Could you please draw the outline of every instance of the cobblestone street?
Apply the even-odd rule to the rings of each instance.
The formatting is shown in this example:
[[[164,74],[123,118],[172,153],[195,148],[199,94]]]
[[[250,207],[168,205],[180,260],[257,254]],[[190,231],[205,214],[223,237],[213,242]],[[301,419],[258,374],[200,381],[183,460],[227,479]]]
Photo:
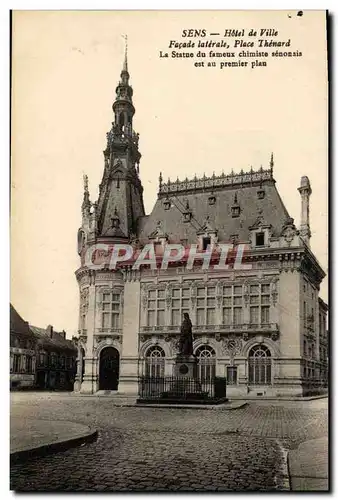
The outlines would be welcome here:
[[[123,407],[123,400],[62,395],[12,393],[11,414],[16,417],[71,421],[97,428],[99,433],[95,442],[52,455],[33,459],[23,464],[16,464],[11,467],[11,489],[18,491],[176,491],[274,490],[289,488],[286,461],[286,451],[296,447],[302,442],[327,435],[327,399],[308,401],[267,401],[251,402],[245,407],[232,411],[220,410],[167,409]]]

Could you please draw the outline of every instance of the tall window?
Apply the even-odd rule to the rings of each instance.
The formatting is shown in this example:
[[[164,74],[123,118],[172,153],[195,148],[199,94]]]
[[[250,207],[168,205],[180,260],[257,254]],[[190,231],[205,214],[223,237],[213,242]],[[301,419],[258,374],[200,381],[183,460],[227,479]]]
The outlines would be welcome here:
[[[206,381],[211,379],[215,377],[216,356],[215,352],[210,346],[204,345],[197,349],[195,354],[199,360],[198,364],[199,374],[199,378],[202,382],[204,380]]]
[[[165,326],[165,290],[148,290],[147,313],[147,326]]]
[[[38,357],[39,364],[40,366],[44,366],[46,362],[46,354],[44,352],[40,352],[39,355],[39,359]]]
[[[249,355],[249,384],[264,385],[271,385],[271,354],[269,350],[266,346],[262,345],[256,345],[250,350]]]
[[[183,314],[190,312],[190,288],[181,288],[177,289],[172,289],[172,297],[171,320],[171,324],[176,326],[182,323]]]
[[[50,358],[50,363],[51,367],[56,367],[57,363],[57,354],[55,353],[51,353]]]
[[[31,373],[32,373],[32,356],[27,355],[26,358],[26,372]]]
[[[226,376],[228,385],[236,385],[237,383],[237,366],[228,366],[227,369],[227,374]]]
[[[223,325],[238,325],[242,324],[243,316],[243,290],[242,285],[236,285],[232,286],[223,286]]]
[[[197,325],[215,325],[215,295],[216,291],[215,287],[197,287],[196,320]]]
[[[165,354],[163,349],[159,346],[153,346],[148,349],[146,353],[145,366],[145,373],[147,377],[155,378],[164,376],[165,358]]]
[[[102,328],[114,329],[118,329],[120,326],[120,294],[116,293],[104,292],[102,299]]]
[[[21,370],[21,355],[17,354],[14,354],[13,357],[13,372],[15,373],[19,373]]]
[[[268,324],[270,321],[270,284],[257,284],[253,285],[250,285],[250,324]]]

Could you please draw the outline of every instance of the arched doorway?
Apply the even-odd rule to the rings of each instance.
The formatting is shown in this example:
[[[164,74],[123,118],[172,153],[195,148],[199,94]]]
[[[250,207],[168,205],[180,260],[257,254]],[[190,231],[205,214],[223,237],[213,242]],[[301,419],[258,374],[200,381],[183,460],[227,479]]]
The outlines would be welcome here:
[[[254,345],[249,352],[249,385],[271,385],[271,355],[270,351],[266,346],[262,345]]]
[[[195,355],[198,359],[198,365],[199,379],[202,381],[209,381],[215,377],[216,354],[213,348],[207,345],[202,345],[196,349]]]
[[[117,390],[118,386],[119,378],[119,354],[118,350],[113,347],[107,347],[102,350],[100,354],[99,387],[100,390]]]

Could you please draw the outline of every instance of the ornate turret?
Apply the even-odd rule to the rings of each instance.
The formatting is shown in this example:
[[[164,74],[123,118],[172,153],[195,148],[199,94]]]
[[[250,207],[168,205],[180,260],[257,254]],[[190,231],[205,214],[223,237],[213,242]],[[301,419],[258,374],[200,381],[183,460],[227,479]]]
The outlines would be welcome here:
[[[116,89],[116,98],[113,104],[113,109],[115,116],[115,124],[119,132],[127,136],[132,136],[132,119],[135,112],[135,109],[132,102],[133,90],[129,83],[130,76],[128,71],[127,52],[127,39],[126,37],[125,57],[120,77],[120,81]]]
[[[139,136],[133,129],[132,125],[135,109],[132,101],[133,90],[129,83],[127,42],[123,66],[120,76],[120,80],[116,88],[115,100],[112,106],[114,117],[111,130],[107,134],[107,145],[104,151],[104,171],[100,189],[97,211],[98,236],[113,236],[111,229],[111,223],[115,209],[119,215],[119,232],[128,238],[131,234],[136,232],[137,219],[145,214],[143,202],[143,188],[139,176],[139,164],[141,156],[138,148]]]

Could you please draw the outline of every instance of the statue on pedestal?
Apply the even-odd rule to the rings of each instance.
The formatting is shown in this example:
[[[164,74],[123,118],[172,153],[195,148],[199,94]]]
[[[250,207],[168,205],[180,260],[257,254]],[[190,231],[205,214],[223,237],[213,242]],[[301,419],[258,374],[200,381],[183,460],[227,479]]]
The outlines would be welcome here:
[[[181,327],[181,333],[179,345],[179,355],[189,356],[193,355],[193,343],[192,328],[192,324],[188,313],[184,313],[184,318]]]

